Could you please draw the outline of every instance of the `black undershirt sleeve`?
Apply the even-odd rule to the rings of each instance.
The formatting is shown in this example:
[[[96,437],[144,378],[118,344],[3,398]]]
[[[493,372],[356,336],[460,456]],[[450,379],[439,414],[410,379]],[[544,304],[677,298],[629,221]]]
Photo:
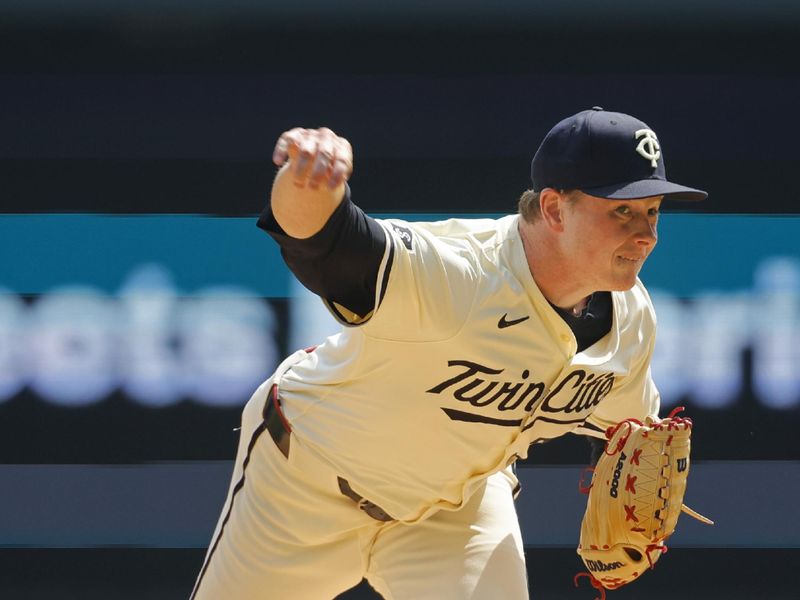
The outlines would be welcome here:
[[[310,290],[327,300],[335,302],[362,317],[374,310],[378,274],[385,250],[386,236],[384,229],[350,200],[350,188],[346,185],[344,198],[321,230],[308,239],[293,238],[286,234],[275,219],[268,203],[257,222],[257,226],[267,232],[279,245],[285,262],[301,283]]]

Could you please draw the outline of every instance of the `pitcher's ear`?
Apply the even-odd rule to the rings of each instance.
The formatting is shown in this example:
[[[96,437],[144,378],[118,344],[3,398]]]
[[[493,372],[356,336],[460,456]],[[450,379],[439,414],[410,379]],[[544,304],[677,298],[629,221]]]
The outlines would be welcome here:
[[[566,194],[553,188],[544,188],[540,193],[539,199],[540,205],[540,211],[543,220],[551,230],[558,232],[564,231],[564,209],[568,200]]]

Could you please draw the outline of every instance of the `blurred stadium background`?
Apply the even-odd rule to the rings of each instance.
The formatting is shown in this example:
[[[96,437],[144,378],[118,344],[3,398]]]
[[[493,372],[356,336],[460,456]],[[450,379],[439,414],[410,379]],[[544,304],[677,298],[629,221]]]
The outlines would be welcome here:
[[[794,189],[800,158],[798,119],[800,4],[786,0],[640,3],[632,0],[406,2],[206,0],[0,1],[0,548],[0,598],[187,598],[226,491],[241,406],[286,351],[316,342],[334,329],[318,302],[299,287],[283,266],[274,244],[254,226],[272,179],[271,148],[280,132],[293,126],[328,126],[350,139],[355,149],[354,200],[374,216],[430,219],[455,215],[494,215],[514,211],[537,143],[557,119],[594,105],[638,115],[660,134],[670,176],[711,193],[705,204],[665,206],[659,247],[642,272],[659,310],[659,341],[653,369],[666,406],[685,405],[697,424],[689,504],[718,520],[714,530],[681,521],[671,553],[656,570],[612,598],[797,598],[790,567],[800,559],[800,527],[796,511],[800,474],[800,212]],[[589,598],[593,589],[573,590],[570,577],[582,567],[574,552],[583,502],[575,483],[589,453],[576,437],[538,447],[521,469],[524,491],[519,501],[534,598]],[[364,584],[342,599],[376,598]]]

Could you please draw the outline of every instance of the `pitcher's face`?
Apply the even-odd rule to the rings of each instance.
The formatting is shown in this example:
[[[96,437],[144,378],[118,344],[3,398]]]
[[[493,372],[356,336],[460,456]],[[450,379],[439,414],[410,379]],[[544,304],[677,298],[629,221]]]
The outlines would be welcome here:
[[[657,242],[657,224],[662,196],[631,200],[612,200],[596,197],[580,192],[573,192],[576,196],[576,201],[566,208],[570,212],[565,221],[564,237],[565,246],[575,267],[571,275],[581,278],[581,282],[595,291],[622,291],[630,289],[635,283],[642,266]]]

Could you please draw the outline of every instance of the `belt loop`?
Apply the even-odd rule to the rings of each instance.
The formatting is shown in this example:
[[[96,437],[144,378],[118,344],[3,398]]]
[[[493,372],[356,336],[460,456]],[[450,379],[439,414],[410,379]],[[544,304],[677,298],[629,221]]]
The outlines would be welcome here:
[[[372,518],[378,521],[385,522],[394,521],[395,519],[380,507],[360,495],[352,489],[348,481],[341,477],[337,477],[339,489],[342,494],[355,502],[360,510]]]

